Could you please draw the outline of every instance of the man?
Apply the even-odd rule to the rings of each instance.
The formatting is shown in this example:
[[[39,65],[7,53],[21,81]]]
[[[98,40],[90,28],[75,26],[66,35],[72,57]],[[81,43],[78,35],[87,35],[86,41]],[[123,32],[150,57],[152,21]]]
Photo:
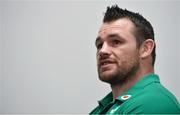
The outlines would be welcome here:
[[[158,75],[154,74],[154,67],[155,59],[156,55],[155,50],[154,31],[151,25],[144,17],[137,13],[126,10],[120,8],[116,5],[108,7],[106,12],[104,16],[103,23],[98,33],[97,38],[95,42],[97,49],[97,62],[99,78],[101,81],[109,83],[111,87],[112,91],[100,101],[99,100],[99,105],[89,114],[148,114],[152,113],[161,114],[180,114],[180,104],[172,94],[165,88],[161,85],[159,79]]]

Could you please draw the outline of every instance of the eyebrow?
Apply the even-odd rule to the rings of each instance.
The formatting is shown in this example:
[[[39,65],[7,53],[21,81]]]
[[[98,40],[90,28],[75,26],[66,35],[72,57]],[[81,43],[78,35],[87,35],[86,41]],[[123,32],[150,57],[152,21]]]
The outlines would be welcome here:
[[[112,38],[117,37],[120,39],[124,39],[122,37],[116,34],[110,34],[106,37],[108,38]],[[98,36],[95,41],[95,44],[102,39],[100,36]]]
[[[116,34],[110,34],[106,37],[110,38],[119,37],[117,38],[122,38],[122,37]]]

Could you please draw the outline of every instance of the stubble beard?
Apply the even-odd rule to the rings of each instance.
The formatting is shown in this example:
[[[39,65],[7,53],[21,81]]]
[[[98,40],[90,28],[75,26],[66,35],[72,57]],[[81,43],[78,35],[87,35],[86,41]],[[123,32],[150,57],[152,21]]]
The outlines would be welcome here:
[[[102,81],[110,84],[113,85],[121,83],[121,84],[124,83],[133,77],[136,73],[139,68],[139,58],[137,57],[135,58],[134,58],[130,60],[125,60],[120,64],[122,65],[117,64],[116,67],[116,69],[115,67],[113,71],[112,69],[112,72],[108,74],[104,74],[100,72],[100,69],[98,69],[99,79]]]

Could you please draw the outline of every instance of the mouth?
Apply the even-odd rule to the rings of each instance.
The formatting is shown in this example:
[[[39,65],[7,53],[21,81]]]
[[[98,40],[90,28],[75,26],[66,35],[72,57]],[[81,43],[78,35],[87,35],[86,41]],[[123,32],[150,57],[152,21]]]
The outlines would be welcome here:
[[[115,63],[114,61],[110,60],[100,60],[99,66],[101,70],[104,70],[102,71],[110,69],[110,66]]]

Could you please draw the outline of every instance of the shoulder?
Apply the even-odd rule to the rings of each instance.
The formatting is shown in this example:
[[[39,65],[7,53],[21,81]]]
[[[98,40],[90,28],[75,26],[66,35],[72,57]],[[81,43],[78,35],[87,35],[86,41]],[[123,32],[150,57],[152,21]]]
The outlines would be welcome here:
[[[180,113],[180,107],[179,103],[176,99],[175,96],[160,84],[156,84],[154,85],[145,87],[142,91],[130,99],[126,102],[126,113],[167,113]]]

